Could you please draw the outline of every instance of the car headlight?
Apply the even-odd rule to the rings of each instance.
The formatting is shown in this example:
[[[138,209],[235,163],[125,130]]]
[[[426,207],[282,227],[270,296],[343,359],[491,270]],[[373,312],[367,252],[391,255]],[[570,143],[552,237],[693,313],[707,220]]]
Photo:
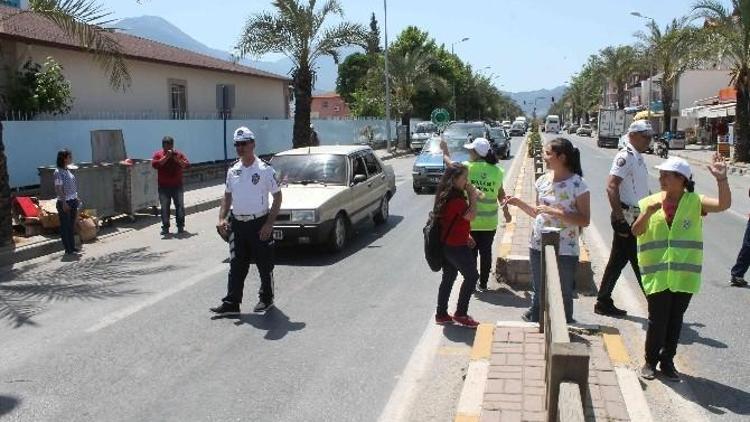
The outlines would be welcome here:
[[[417,174],[421,175],[425,172],[425,168],[420,166],[414,166],[412,170],[412,174]]]
[[[294,223],[314,223],[316,220],[316,214],[315,210],[291,210],[291,221]]]

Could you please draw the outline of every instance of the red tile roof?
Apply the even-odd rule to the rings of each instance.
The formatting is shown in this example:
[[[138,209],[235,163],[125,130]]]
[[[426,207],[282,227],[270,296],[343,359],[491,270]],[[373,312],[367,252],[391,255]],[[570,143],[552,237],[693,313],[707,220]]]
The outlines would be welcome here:
[[[128,59],[147,61],[203,69],[290,81],[288,77],[237,64],[180,48],[167,45],[162,43],[126,34],[116,32],[111,35],[119,42],[123,55]],[[88,51],[84,48],[79,46],[76,39],[67,36],[61,29],[43,17],[33,13],[20,13],[19,9],[0,5],[0,38],[10,39],[33,44],[39,44],[68,49]]]

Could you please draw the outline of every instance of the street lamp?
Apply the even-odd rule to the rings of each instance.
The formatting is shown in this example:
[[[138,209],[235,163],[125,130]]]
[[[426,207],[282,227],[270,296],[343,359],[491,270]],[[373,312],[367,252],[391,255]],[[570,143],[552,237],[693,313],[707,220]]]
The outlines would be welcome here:
[[[387,0],[384,0],[384,30],[385,40],[384,57],[385,65],[384,69],[385,77],[385,102],[386,138],[386,150],[390,150],[391,145],[390,106],[390,90],[389,83],[388,60],[388,46],[387,23]]]
[[[454,122],[456,119],[456,92],[455,81],[454,79],[452,90],[452,95],[453,117]],[[467,37],[465,37],[460,40],[452,43],[451,44],[451,54],[455,56],[454,49],[455,44],[456,44],[468,41],[471,38]]]
[[[647,113],[649,121],[651,117],[652,97],[653,93],[652,85],[652,81],[654,76],[654,54],[649,54],[650,59],[649,80],[648,84],[649,90],[648,96]],[[635,17],[643,19],[650,20],[655,26],[656,24],[654,19],[650,17],[643,15],[640,12],[634,11],[629,14]]]

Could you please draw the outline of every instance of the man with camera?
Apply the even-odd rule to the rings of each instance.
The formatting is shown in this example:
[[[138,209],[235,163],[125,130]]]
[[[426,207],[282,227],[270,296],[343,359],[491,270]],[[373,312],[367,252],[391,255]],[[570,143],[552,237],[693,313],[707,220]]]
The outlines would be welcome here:
[[[603,276],[594,310],[596,314],[611,316],[625,316],[627,312],[615,306],[611,296],[616,283],[625,265],[630,262],[640,286],[641,278],[637,255],[637,240],[631,232],[631,227],[640,212],[638,202],[649,195],[648,180],[648,170],[644,159],[641,154],[648,149],[653,133],[650,123],[645,120],[637,120],[630,125],[627,136],[628,140],[620,151],[615,155],[607,182],[607,193],[611,209],[611,223],[614,231],[610,257]]]
[[[181,152],[174,149],[174,139],[169,136],[165,136],[162,140],[162,149],[155,152],[152,158],[152,166],[158,171],[158,190],[160,203],[162,224],[161,236],[165,236],[169,234],[170,222],[170,209],[171,203],[174,203],[176,214],[176,223],[179,235],[184,233],[185,217],[184,201],[183,178],[183,170],[190,165],[186,156]]]

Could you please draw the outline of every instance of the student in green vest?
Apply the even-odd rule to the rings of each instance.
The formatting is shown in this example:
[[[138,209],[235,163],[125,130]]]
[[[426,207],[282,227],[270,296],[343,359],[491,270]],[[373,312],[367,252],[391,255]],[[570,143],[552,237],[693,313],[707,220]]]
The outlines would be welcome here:
[[[731,194],[727,179],[727,169],[724,161],[717,153],[708,169],[718,182],[718,199],[695,194],[690,165],[683,158],[671,157],[656,168],[660,170],[659,180],[662,191],[643,199],[638,203],[642,213],[632,226],[632,232],[637,237],[639,266],[641,271],[643,287],[648,303],[648,325],[645,346],[645,363],[641,370],[641,376],[645,379],[655,379],[657,362],[662,375],[669,380],[676,381],[680,379],[673,360],[676,352],[685,312],[693,295],[700,290],[703,254],[702,217],[708,213],[725,211],[731,204]]]
[[[473,249],[475,260],[479,255],[480,269],[480,275],[478,289],[481,292],[487,291],[492,264],[492,247],[498,225],[498,210],[505,196],[505,192],[503,188],[504,169],[497,165],[497,159],[487,139],[479,137],[464,146],[469,152],[470,161],[463,163],[469,169],[469,182],[482,193],[482,197],[478,200],[476,217],[471,223],[471,235],[477,245]],[[450,156],[447,144],[443,141],[441,145],[447,166],[451,164]],[[505,221],[510,222],[511,218],[507,205],[503,203],[503,209]]]

